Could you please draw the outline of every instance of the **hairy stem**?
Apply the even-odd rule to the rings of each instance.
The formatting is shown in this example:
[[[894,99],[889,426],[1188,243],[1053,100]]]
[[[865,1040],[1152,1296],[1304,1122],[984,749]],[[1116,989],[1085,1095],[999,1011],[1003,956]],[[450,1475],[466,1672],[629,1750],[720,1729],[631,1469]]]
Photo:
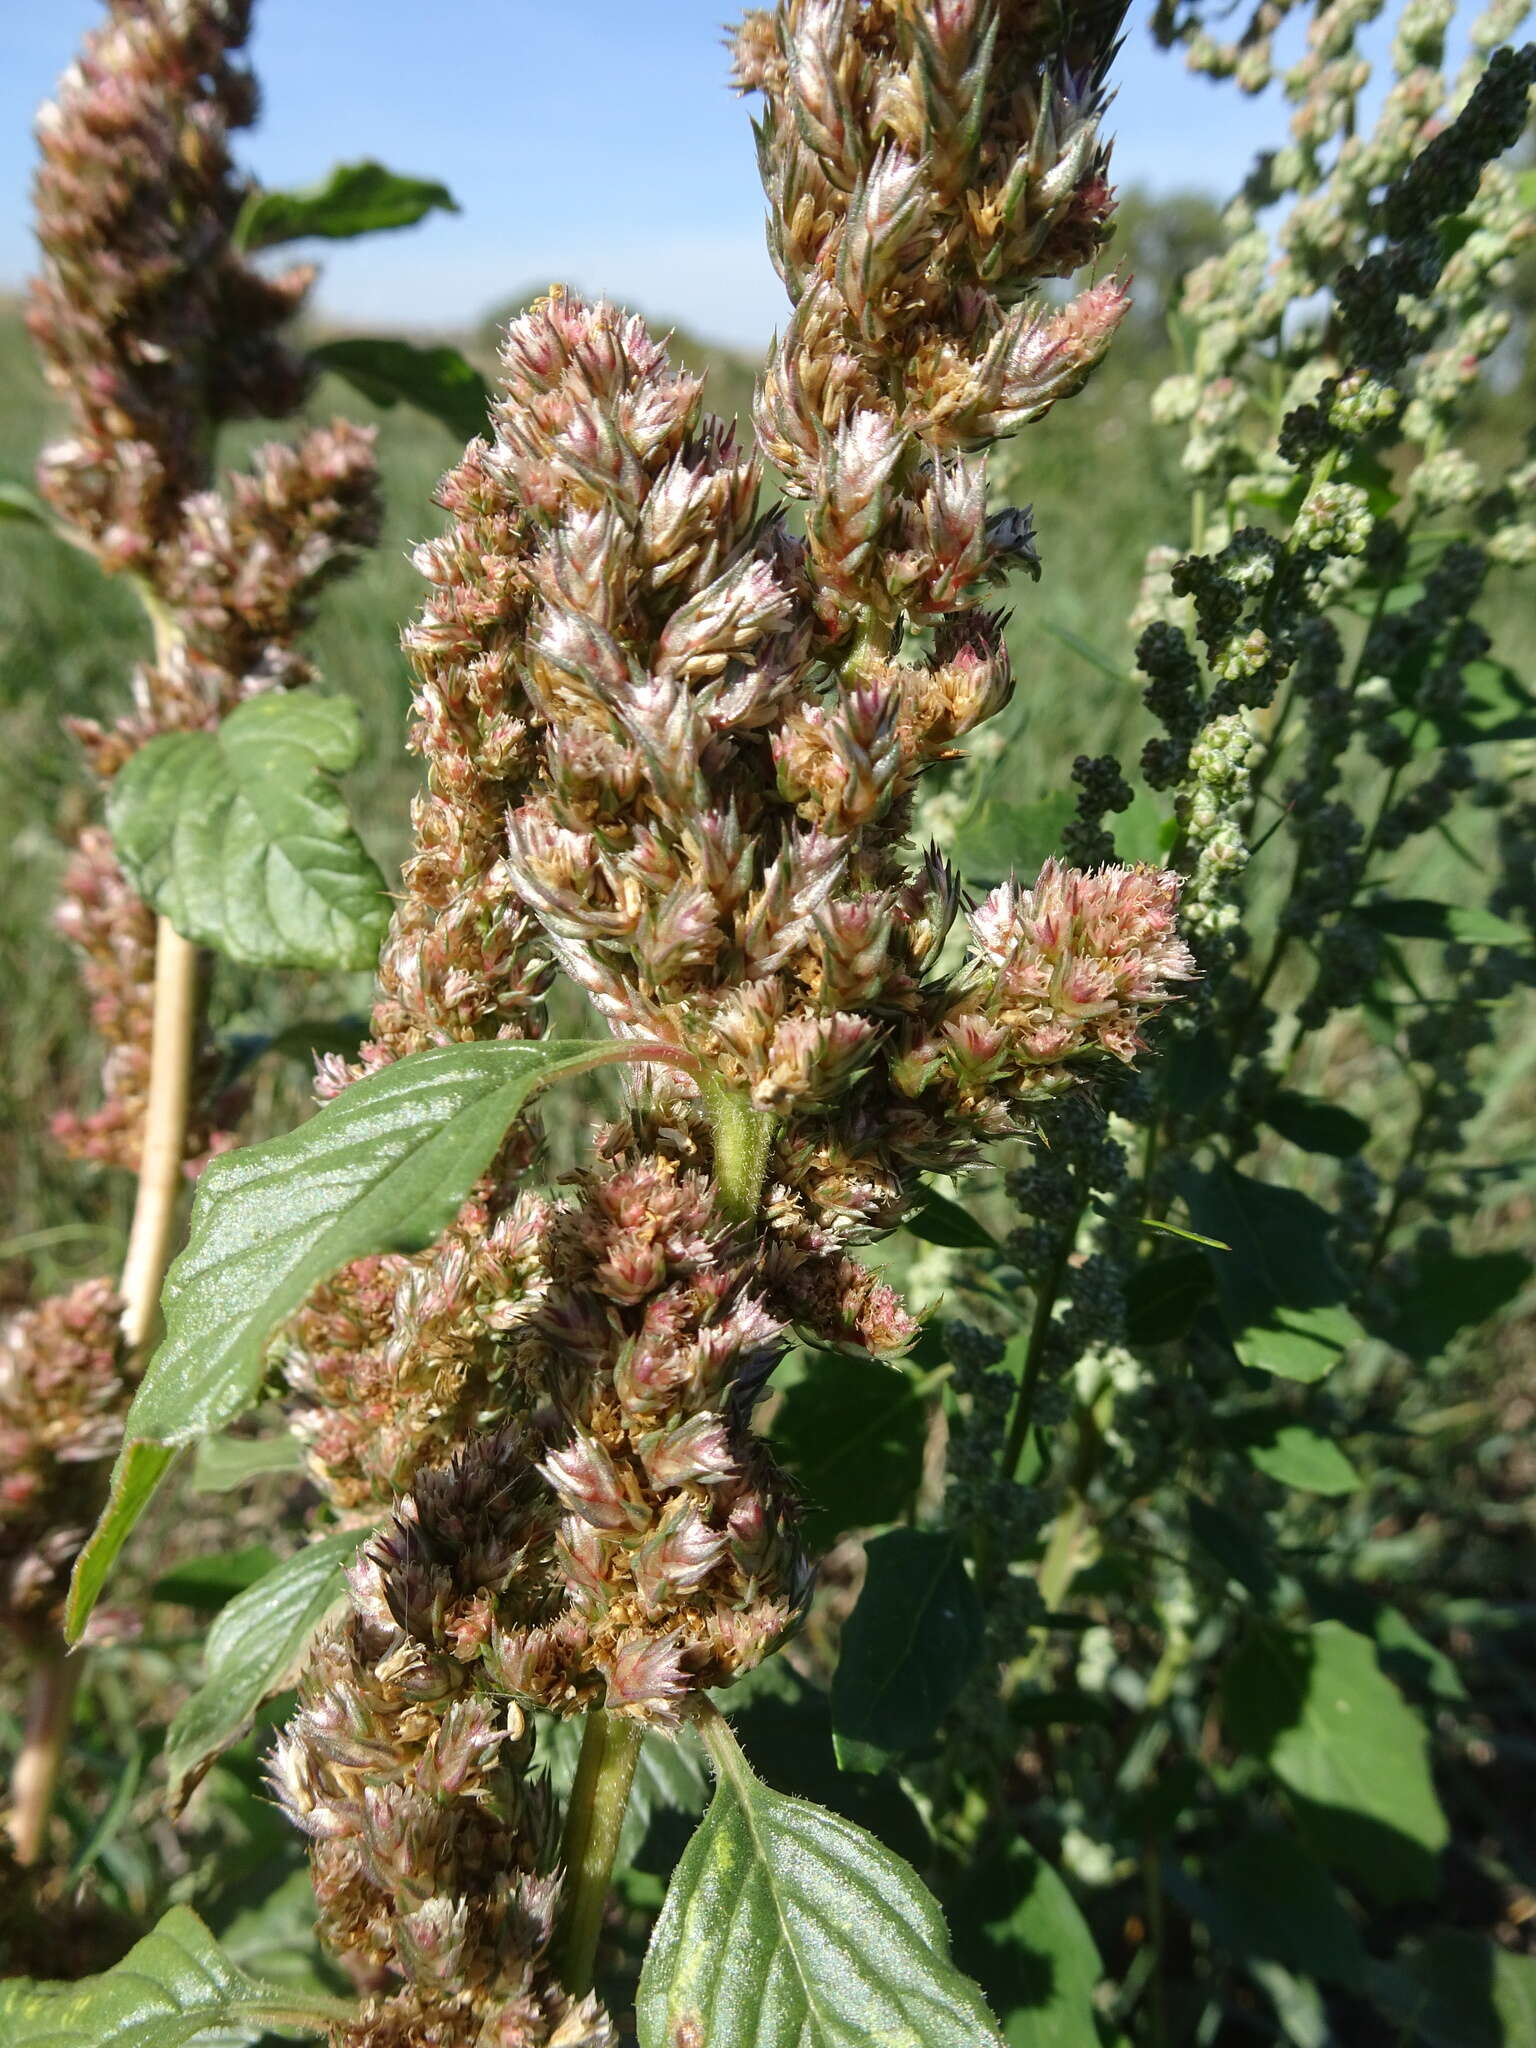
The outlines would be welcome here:
[[[193,1062],[200,1007],[200,967],[198,949],[178,933],[163,915],[157,922],[150,1081],[135,1206],[119,1289],[124,1302],[123,1335],[131,1356],[143,1352],[153,1333],[161,1287],[170,1258],[178,1205],[184,1182],[183,1168]]]
[[[10,1824],[16,1862],[25,1868],[35,1865],[42,1857],[59,1769],[68,1738],[80,1668],[79,1660],[69,1656],[62,1642],[48,1642],[35,1650],[28,1690],[26,1726],[23,1742],[14,1767]]]
[[[561,1982],[574,1997],[592,1989],[599,1936],[615,1857],[643,1734],[640,1723],[597,1709],[586,1716],[581,1753],[568,1805],[562,1851],[567,1883],[557,1945]]]
[[[732,1092],[710,1076],[701,1081],[702,1096],[710,1121],[714,1151],[714,1178],[721,1208],[733,1222],[749,1222],[758,1215],[764,1177],[775,1128],[775,1118],[754,1108],[746,1097]]]
[[[573,1996],[591,1989],[602,1918],[642,1736],[638,1723],[597,1710],[587,1715],[580,1758],[568,1805],[562,1851],[567,1886],[557,1944],[561,1981]],[[714,1152],[714,1176],[720,1208],[732,1222],[749,1222],[757,1216],[776,1121],[706,1073],[696,1075],[711,1127]]]

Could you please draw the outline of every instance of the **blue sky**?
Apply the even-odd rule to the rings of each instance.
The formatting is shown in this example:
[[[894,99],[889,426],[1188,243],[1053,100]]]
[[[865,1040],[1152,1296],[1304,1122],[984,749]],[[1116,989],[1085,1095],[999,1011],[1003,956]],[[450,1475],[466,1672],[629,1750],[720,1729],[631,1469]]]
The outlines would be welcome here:
[[[257,0],[253,53],[266,98],[262,123],[242,140],[242,157],[268,185],[308,184],[337,160],[366,156],[447,182],[464,210],[403,232],[323,247],[319,308],[339,320],[451,329],[529,287],[562,279],[742,346],[760,346],[782,317],[782,292],[766,258],[747,106],[728,92],[720,26],[727,0],[272,0]],[[1121,184],[1230,191],[1278,110],[1264,123],[1232,88],[1214,88],[1152,48],[1139,5],[1120,68],[1115,168]],[[28,203],[32,114],[101,10],[95,0],[0,0],[0,289],[16,287],[33,266]]]

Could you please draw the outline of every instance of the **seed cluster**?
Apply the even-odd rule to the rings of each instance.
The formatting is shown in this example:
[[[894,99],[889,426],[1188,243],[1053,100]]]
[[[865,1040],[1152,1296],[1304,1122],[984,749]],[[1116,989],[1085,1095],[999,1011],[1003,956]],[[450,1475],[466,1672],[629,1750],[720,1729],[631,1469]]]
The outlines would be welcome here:
[[[323,1646],[282,1752],[277,1789],[317,1839],[329,1828],[332,1698],[381,1697],[371,1657],[424,1659],[479,1727],[601,1708],[667,1731],[699,1693],[749,1670],[794,1627],[810,1591],[790,1490],[749,1425],[753,1403],[792,1334],[873,1357],[899,1354],[917,1333],[913,1316],[856,1253],[911,1212],[926,1172],[970,1164],[986,1140],[1027,1130],[1043,1102],[1135,1054],[1142,1027],[1190,973],[1173,876],[1153,868],[1046,869],[970,907],[941,851],[910,846],[911,803],[925,773],[1007,702],[1012,678],[988,588],[1033,555],[1027,514],[987,516],[985,446],[1077,388],[1125,309],[1113,280],[1051,312],[1028,293],[1092,258],[1112,207],[1098,125],[1117,9],[1072,16],[977,0],[898,6],[790,3],[738,31],[738,81],[768,101],[760,135],[773,245],[796,310],[759,389],[758,438],[805,512],[802,534],[763,499],[763,473],[637,318],[556,290],[510,326],[492,427],[442,486],[449,530],[417,554],[432,591],[407,640],[428,783],[361,1062],[326,1067],[324,1092],[425,1044],[535,1034],[556,965],[620,1035],[670,1047],[678,1068],[642,1082],[585,1167],[549,1202],[513,1196],[512,1170],[536,1142],[526,1129],[432,1253],[359,1263],[327,1282],[290,1326],[281,1357],[316,1481],[348,1515],[398,1508],[356,1580],[353,1616]],[[526,1954],[489,1973],[471,2025],[411,1944],[396,1938],[386,1961],[454,2042],[521,1995]],[[484,1879],[473,1854],[437,1865],[443,1913],[477,1926]],[[316,1861],[322,1897],[377,1898],[377,1880],[348,1849],[342,1865]]]
[[[292,446],[265,446],[220,488],[213,477],[213,437],[225,421],[293,414],[307,393],[311,372],[280,332],[301,304],[313,271],[300,265],[273,279],[249,266],[236,247],[235,228],[250,188],[230,162],[229,134],[255,118],[255,82],[238,57],[249,30],[250,0],[116,0],[40,116],[35,204],[43,269],[32,285],[27,321],[48,381],[69,412],[68,432],[41,455],[39,488],[70,539],[138,587],[155,626],[155,653],[134,675],[134,710],[109,730],[73,721],[96,774],[109,779],[135,749],[161,732],[209,727],[250,694],[311,679],[295,645],[321,588],[377,537],[378,503],[372,432],[339,420],[307,432]],[[127,890],[103,838],[94,837],[67,878],[62,928],[84,951],[98,1024],[109,1046],[101,1111],[61,1124],[61,1141],[85,1155],[135,1171],[144,1109],[154,946],[128,936]],[[189,1158],[206,1152],[214,1131],[205,1101],[188,1135]]]

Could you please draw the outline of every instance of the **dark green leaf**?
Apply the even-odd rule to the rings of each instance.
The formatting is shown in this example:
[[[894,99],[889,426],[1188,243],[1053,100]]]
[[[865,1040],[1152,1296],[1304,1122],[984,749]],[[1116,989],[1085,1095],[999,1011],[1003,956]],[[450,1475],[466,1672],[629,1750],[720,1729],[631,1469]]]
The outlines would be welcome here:
[[[344,1573],[365,1537],[355,1529],[325,1535],[271,1570],[222,1608],[208,1635],[204,1681],[179,1710],[166,1736],[166,1754],[171,1804],[179,1807],[215,1755],[241,1737],[263,1702],[292,1682],[319,1627],[345,1596]]]
[[[1305,1151],[1341,1159],[1358,1153],[1370,1137],[1369,1127],[1363,1120],[1336,1105],[1283,1088],[1269,1097],[1264,1113],[1266,1122],[1278,1133]]]
[[[1529,2048],[1536,2040],[1536,1956],[1512,1954],[1483,1936],[1463,1931],[1444,1931],[1403,1949],[1391,1965],[1372,1965],[1368,1986],[1398,2027],[1424,2048]]]
[[[921,1749],[930,1741],[982,1652],[984,1628],[982,1612],[957,1542],[949,1535],[898,1528],[866,1545],[867,1570],[863,1589],[845,1627],[832,1692],[834,1739],[842,1768],[876,1773],[893,1757]]]
[[[490,393],[482,376],[457,349],[447,345],[422,346],[396,338],[351,338],[317,346],[311,352],[311,361],[341,377],[371,403],[387,409],[401,400],[440,422],[457,441],[466,442],[487,433]]]
[[[820,1352],[809,1357],[804,1377],[789,1389],[772,1427],[773,1450],[805,1495],[807,1540],[813,1548],[825,1548],[840,1532],[896,1520],[908,1507],[920,1482],[926,1427],[926,1408],[905,1371],[874,1361]]]
[[[1399,692],[1407,701],[1392,720],[1421,749],[1444,746],[1469,746],[1486,742],[1504,743],[1536,736],[1536,697],[1510,667],[1489,659],[1467,663],[1461,674],[1463,694],[1454,707],[1413,704],[1414,687]]]
[[[264,1544],[232,1552],[211,1554],[189,1559],[158,1578],[151,1591],[152,1599],[173,1602],[214,1613],[277,1567],[277,1554]]]
[[[176,1906],[109,1972],[71,1982],[41,1983],[17,1979],[0,1982],[0,2037],[8,2048],[179,2048],[210,2033],[243,2031],[243,2039],[264,2027],[310,2037],[350,2018],[354,2009],[341,2001],[257,1980],[232,1963],[199,1918],[185,1906]]]
[[[51,514],[43,500],[29,486],[16,481],[0,479],[0,522],[17,521],[35,524],[51,532],[56,531]]]
[[[922,2044],[922,2048],[994,2048],[999,2038],[979,1994],[949,1960],[947,1935],[938,1906],[908,1866],[848,1820],[773,1791],[756,1779],[722,1723],[705,1729],[721,1775],[712,1804],[676,1869],[650,1943],[635,2002],[639,2048],[674,2048],[691,2041],[713,2048],[854,2048],[855,2043]]]
[[[1154,1072],[1169,1106],[1183,1114],[1197,1114],[1212,1103],[1228,1083],[1228,1061],[1223,1044],[1211,1028],[1204,1026],[1187,1035],[1171,1035],[1162,1049]]]
[[[1306,1849],[1291,1836],[1268,1830],[1235,1841],[1217,1855],[1197,1884],[1181,1876],[1171,1881],[1187,1910],[1204,1923],[1217,1947],[1240,1959],[1263,1957],[1305,1976],[1348,1985],[1359,1983],[1365,1957],[1354,1925],[1327,1874]]]
[[[130,1407],[107,1508],[76,1566],[67,1617],[70,1639],[77,1641],[109,1568],[179,1446],[223,1428],[252,1405],[261,1390],[269,1338],[319,1280],[359,1256],[422,1250],[447,1227],[531,1096],[548,1083],[610,1062],[656,1057],[658,1048],[575,1041],[497,1042],[431,1048],[358,1080],[294,1133],[217,1158],[199,1180],[188,1245],[170,1269],[163,1297],[167,1330]]]
[[[1380,1669],[1372,1642],[1335,1621],[1323,1621],[1302,1632],[1266,1624],[1254,1629],[1222,1676],[1223,1721],[1233,1744],[1266,1762],[1291,1796],[1305,1834],[1325,1861],[1356,1878],[1384,1903],[1428,1896],[1437,1888],[1439,1854],[1448,1839],[1448,1828],[1430,1779],[1425,1728]]]
[[[1133,1345],[1151,1345],[1175,1340],[1185,1334],[1201,1307],[1213,1296],[1213,1282],[1209,1262],[1200,1251],[1167,1254],[1141,1264],[1134,1270],[1126,1290],[1126,1334]]]
[[[252,251],[307,237],[339,239],[415,225],[432,210],[459,211],[450,191],[439,182],[395,173],[371,160],[335,166],[326,179],[311,187],[292,191],[271,190],[254,192],[243,208],[234,234],[238,247]]]
[[[334,1053],[350,1061],[355,1060],[362,1044],[369,1035],[369,1019],[365,1016],[353,1014],[332,1018],[301,1019],[272,1035],[262,1048],[297,1060],[312,1068],[315,1054]]]
[[[291,1434],[254,1437],[213,1436],[197,1443],[190,1482],[196,1492],[218,1495],[234,1491],[263,1476],[300,1472],[304,1465],[303,1448]]]
[[[908,1793],[892,1772],[873,1776],[841,1770],[836,1759],[828,1695],[805,1682],[779,1658],[722,1696],[722,1704],[731,1710],[733,1726],[760,1771],[793,1793],[827,1808],[874,1835],[893,1853],[921,1865],[932,1851],[931,1835]],[[742,1693],[755,1679],[756,1687],[741,1705]]]
[[[328,778],[355,765],[361,742],[361,717],[352,702],[306,690],[262,694],[238,706],[214,732],[166,733],[138,750],[112,781],[106,810],[115,848],[134,887],[187,938],[248,965],[356,968],[372,965],[387,925],[390,906],[382,876],[351,826],[342,794]]]
[[[1464,1702],[1469,1694],[1453,1661],[1426,1638],[1398,1610],[1353,1580],[1322,1581],[1311,1575],[1305,1581],[1308,1603],[1315,1617],[1339,1621],[1376,1642],[1379,1666],[1410,1699]]]
[[[956,1202],[929,1188],[923,1188],[917,1211],[906,1220],[905,1227],[912,1235],[925,1242],[949,1248],[997,1250],[997,1240],[985,1225]]]
[[[296,1987],[325,1996],[331,1991],[330,1973],[338,1974],[322,1953],[317,1925],[313,1884],[309,1869],[301,1863],[262,1896],[240,1906],[227,1917],[216,1922],[219,1944],[233,1963],[270,1982]]]
[[[1093,1938],[1065,1883],[1023,1839],[1015,1839],[1003,1854],[983,1862],[955,1905],[957,1960],[976,1978],[1001,2020],[1010,2048],[1097,2048],[1100,2038],[1094,2017],[1093,1992],[1104,1972]]]
[[[1371,927],[1392,937],[1472,944],[1496,944],[1523,947],[1526,942],[1520,929],[1487,910],[1420,899],[1396,899],[1378,898],[1358,906],[1356,915]]]
[[[1263,1539],[1268,1529],[1261,1518],[1240,1519],[1192,1494],[1185,1503],[1192,1537],[1232,1580],[1246,1589],[1261,1607],[1267,1605],[1278,1587],[1278,1576],[1275,1565]]]
[[[1398,1297],[1388,1329],[1393,1342],[1412,1357],[1426,1362],[1440,1355],[1458,1334],[1481,1325],[1521,1294],[1532,1276],[1533,1263],[1524,1253],[1505,1251],[1470,1255],[1444,1252],[1413,1256],[1407,1286]]]
[[[1209,1254],[1223,1321],[1238,1357],[1245,1365],[1303,1382],[1323,1378],[1361,1331],[1344,1304],[1347,1286],[1331,1252],[1329,1215],[1300,1191],[1265,1184],[1220,1162],[1203,1172],[1187,1167],[1180,1176],[1179,1187],[1196,1227],[1226,1239],[1232,1250]]]
[[[1281,1426],[1265,1439],[1250,1442],[1245,1446],[1247,1458],[1258,1470],[1287,1487],[1327,1496],[1344,1495],[1361,1485],[1360,1475],[1343,1451],[1332,1440],[1301,1424]]]

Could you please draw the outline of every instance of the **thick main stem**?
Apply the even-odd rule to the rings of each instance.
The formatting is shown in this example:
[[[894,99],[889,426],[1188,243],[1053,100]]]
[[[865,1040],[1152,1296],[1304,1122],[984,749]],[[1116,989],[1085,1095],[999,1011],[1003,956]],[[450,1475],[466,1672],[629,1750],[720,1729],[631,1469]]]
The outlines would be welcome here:
[[[181,1190],[199,1006],[199,953],[162,915],[157,924],[150,1075],[135,1206],[119,1289],[124,1304],[122,1326],[126,1370],[136,1375],[154,1333],[161,1288],[172,1250]],[[68,1657],[62,1644],[38,1652],[29,1691],[26,1734],[13,1771],[11,1828],[18,1862],[27,1865],[41,1856],[81,1669],[81,1656]]]
[[[12,1776],[12,1812],[10,1822],[15,1861],[24,1868],[38,1864],[43,1854],[55,1788],[68,1737],[79,1672],[79,1660],[69,1656],[62,1642],[44,1644],[35,1651],[29,1687],[25,1733]]]
[[[566,1876],[564,1911],[557,1952],[561,1982],[574,1997],[592,1989],[599,1937],[613,1867],[643,1734],[640,1723],[597,1709],[586,1716],[580,1758],[568,1805],[562,1853]]]
[[[642,1736],[638,1723],[598,1710],[587,1715],[580,1758],[569,1801],[562,1850],[566,1887],[557,1946],[561,1982],[573,1996],[591,1990],[604,1909]],[[711,1128],[716,1196],[720,1209],[732,1222],[745,1223],[757,1217],[776,1121],[709,1075],[697,1077]]]
[[[123,1333],[132,1368],[153,1334],[161,1287],[170,1257],[181,1190],[199,1005],[199,954],[163,915],[157,921],[150,1074],[135,1207],[119,1289],[124,1302]]]

